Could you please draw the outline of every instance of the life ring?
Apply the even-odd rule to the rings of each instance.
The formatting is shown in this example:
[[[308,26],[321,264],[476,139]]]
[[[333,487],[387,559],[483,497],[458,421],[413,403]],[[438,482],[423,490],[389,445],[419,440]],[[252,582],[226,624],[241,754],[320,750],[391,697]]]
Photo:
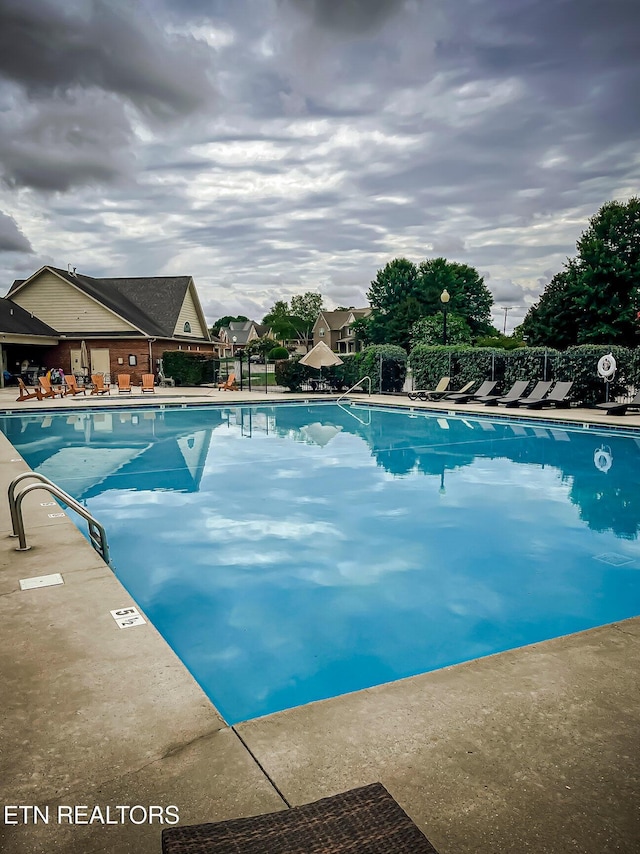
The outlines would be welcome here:
[[[598,375],[605,380],[613,378],[617,368],[616,362],[614,357],[611,353],[606,355],[602,356],[598,362],[597,371],[598,369]]]
[[[602,446],[595,450],[594,457],[594,466],[600,471],[605,473],[608,472],[612,465],[612,455],[610,450],[607,446]]]

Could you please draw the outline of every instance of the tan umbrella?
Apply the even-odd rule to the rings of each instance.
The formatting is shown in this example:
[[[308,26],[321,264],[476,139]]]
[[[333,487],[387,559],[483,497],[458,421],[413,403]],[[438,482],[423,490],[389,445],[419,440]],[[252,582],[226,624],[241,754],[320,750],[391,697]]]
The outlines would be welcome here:
[[[311,367],[320,369],[329,366],[343,364],[343,360],[328,347],[325,343],[321,341],[317,344],[304,356],[300,359],[300,363]]]
[[[90,364],[88,351],[86,343],[83,339],[80,348],[80,366],[82,370],[84,375],[88,375],[90,371]]]

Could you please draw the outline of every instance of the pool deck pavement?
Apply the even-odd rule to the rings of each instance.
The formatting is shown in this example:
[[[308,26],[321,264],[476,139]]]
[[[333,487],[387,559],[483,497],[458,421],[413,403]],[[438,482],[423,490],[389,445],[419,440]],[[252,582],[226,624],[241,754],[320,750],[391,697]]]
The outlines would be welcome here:
[[[541,854],[639,852],[640,846],[640,617],[268,716],[229,728],[151,624],[120,630],[109,612],[134,602],[66,515],[49,517],[46,493],[37,491],[24,500],[24,514],[31,550],[16,553],[5,496],[0,505],[0,851],[15,854],[59,852],[159,854],[161,825],[144,823],[141,808],[120,824],[116,806],[178,806],[181,824],[220,820],[286,808],[380,780],[442,854]],[[215,389],[165,389],[153,395],[84,397],[15,403],[16,389],[0,389],[0,411],[168,404],[267,402],[317,398],[310,394],[220,392]],[[640,416],[611,417],[588,410],[526,412],[526,418],[640,428]],[[372,396],[371,403],[496,416],[496,408],[412,403],[405,397]],[[4,436],[0,435],[0,486],[5,493],[11,478],[29,469]],[[21,592],[19,579],[60,572],[65,584]],[[57,807],[89,807],[74,824],[57,822]],[[93,807],[110,805],[113,824],[87,823]],[[33,823],[32,813],[10,809],[21,805],[49,810],[49,823]],[[523,417],[524,412],[499,408],[500,417]]]

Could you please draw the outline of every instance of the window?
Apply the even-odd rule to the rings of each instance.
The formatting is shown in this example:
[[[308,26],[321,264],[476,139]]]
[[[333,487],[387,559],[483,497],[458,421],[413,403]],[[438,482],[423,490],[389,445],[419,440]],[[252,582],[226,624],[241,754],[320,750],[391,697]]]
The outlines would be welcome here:
[[[320,337],[324,337],[325,333],[325,329],[324,327],[320,327],[319,330],[319,335]]]
[[[137,356],[132,354],[130,354],[128,358],[128,362],[129,366],[136,366],[137,364]]]
[[[191,333],[191,326],[189,322],[188,321],[184,323],[183,330],[186,333]]]

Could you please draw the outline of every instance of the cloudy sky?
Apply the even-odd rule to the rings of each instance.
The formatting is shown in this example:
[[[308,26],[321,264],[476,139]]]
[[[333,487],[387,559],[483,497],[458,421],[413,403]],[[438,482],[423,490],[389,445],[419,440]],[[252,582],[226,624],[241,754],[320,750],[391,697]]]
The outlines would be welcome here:
[[[193,275],[208,319],[241,312],[259,321],[276,300],[309,290],[321,292],[327,305],[366,305],[366,292],[378,269],[397,256],[419,260],[440,256],[477,267],[495,298],[494,321],[502,330],[507,306],[509,330],[562,265],[591,216],[609,199],[625,200],[639,192],[640,68],[637,55],[640,7],[636,0],[0,0],[0,266],[4,279],[2,291],[47,263],[95,276]]]

